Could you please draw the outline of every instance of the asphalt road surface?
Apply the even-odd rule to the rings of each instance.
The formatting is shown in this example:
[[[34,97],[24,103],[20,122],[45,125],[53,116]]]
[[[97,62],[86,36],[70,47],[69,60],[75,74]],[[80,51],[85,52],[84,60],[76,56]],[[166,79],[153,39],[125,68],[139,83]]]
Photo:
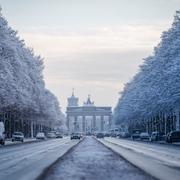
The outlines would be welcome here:
[[[69,149],[77,143],[79,141],[71,141],[69,137],[65,137],[67,138],[59,139],[54,139],[45,141],[29,143],[23,143],[15,145],[9,146],[3,146],[5,147],[0,146],[0,180],[33,180],[37,178],[42,172],[43,170],[49,166],[61,156]]]
[[[42,180],[122,180],[152,180],[155,179],[146,174],[142,171],[133,166],[125,160],[103,145],[92,137],[87,137],[68,153],[55,164],[48,169],[39,179]]]

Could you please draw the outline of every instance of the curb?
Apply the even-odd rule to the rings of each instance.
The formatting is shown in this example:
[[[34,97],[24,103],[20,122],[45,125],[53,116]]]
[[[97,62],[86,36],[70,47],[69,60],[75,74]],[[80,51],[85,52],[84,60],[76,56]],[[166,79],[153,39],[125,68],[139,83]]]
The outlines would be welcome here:
[[[27,141],[22,143],[18,143],[6,144],[4,146],[0,146],[0,150],[2,148],[9,148],[13,146],[17,146],[18,145],[19,146],[20,144],[20,146],[24,144],[28,144],[33,143],[42,142],[39,140],[33,140],[31,141]]]
[[[35,139],[37,140],[28,141],[22,142],[24,143],[18,142],[20,143],[5,144],[4,146],[0,146],[0,150],[2,148],[9,148],[13,146],[21,146],[27,144],[35,143],[44,142],[52,140],[53,139],[39,140]]]

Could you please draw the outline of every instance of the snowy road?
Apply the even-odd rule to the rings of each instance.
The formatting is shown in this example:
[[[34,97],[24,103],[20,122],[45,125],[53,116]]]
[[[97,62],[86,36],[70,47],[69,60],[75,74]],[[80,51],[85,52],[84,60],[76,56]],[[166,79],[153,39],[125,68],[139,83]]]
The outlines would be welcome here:
[[[32,180],[36,178],[42,171],[50,165],[56,160],[60,157],[69,149],[77,143],[79,141],[71,141],[69,137],[65,137],[67,138],[60,139],[56,139],[45,141],[33,143],[16,145],[12,146],[8,146],[0,148],[0,180]]]
[[[45,173],[39,180],[60,180],[58,179],[65,180],[121,180],[119,179],[126,180],[152,180],[153,178],[136,168],[127,162],[118,155],[114,153],[96,140],[92,137],[87,137],[79,144],[54,165],[48,169]]]
[[[180,147],[168,145],[146,143],[120,139],[112,138],[105,138],[104,140],[100,140],[101,142],[113,150],[118,153],[126,159],[138,167],[142,169],[159,179],[166,180],[172,179],[175,180],[179,180],[180,178]]]

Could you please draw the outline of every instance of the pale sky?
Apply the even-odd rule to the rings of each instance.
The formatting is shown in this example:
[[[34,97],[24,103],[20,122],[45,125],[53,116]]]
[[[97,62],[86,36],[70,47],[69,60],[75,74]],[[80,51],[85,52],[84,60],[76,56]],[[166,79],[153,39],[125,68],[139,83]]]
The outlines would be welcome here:
[[[122,91],[124,84],[128,82],[138,70],[138,66],[144,61],[142,59],[153,53],[153,47],[157,45],[160,40],[161,32],[169,28],[176,10],[180,9],[180,0],[0,0],[0,4],[2,7],[2,12],[8,21],[11,27],[19,32],[19,36],[24,39],[27,45],[34,48],[35,52],[43,57],[45,65],[44,76],[47,88],[51,90],[58,98],[64,112],[67,104],[66,98],[72,94],[72,88],[75,88],[75,93],[80,99],[80,105],[86,100],[88,94],[90,94],[96,105],[115,107],[119,96],[118,92]]]

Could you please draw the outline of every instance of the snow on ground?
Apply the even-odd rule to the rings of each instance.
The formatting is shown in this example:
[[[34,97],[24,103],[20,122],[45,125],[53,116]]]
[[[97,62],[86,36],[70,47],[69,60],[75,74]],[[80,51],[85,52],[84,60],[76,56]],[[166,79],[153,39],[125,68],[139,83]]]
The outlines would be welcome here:
[[[126,180],[152,180],[153,178],[136,168],[116,154],[104,146],[92,137],[86,137],[79,145],[74,148],[71,152],[67,154],[47,171],[45,173],[40,179],[45,180],[60,180],[58,179],[65,180],[121,180],[119,179]]]
[[[41,172],[55,161],[71,148],[73,146],[79,142],[77,141],[71,141],[69,137],[65,137],[67,138],[59,139],[54,139],[46,141],[43,141],[35,143],[28,143],[19,145],[19,144],[12,146],[6,146],[2,148],[0,148],[0,179],[5,180],[3,179],[12,180],[33,180],[37,178],[41,173]]]
[[[100,140],[102,143],[118,153],[126,159],[138,167],[142,169],[159,179],[166,180],[172,179],[175,180],[179,180],[180,178],[180,147],[168,145],[138,142],[134,141],[120,139],[112,138],[105,138],[104,140]]]
[[[5,144],[5,145],[9,145],[22,144],[22,142],[18,141],[16,141],[12,142],[12,139],[6,139]],[[25,138],[23,143],[28,143],[36,141],[39,141],[35,138]]]

